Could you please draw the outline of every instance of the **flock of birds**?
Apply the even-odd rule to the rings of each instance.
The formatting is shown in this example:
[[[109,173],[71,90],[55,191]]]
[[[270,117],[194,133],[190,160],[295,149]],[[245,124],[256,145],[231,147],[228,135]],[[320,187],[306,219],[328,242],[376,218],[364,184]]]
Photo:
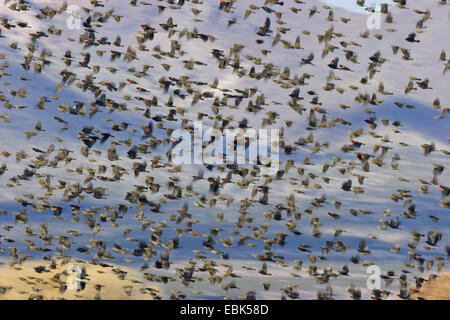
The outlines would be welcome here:
[[[398,88],[389,93],[379,75],[391,64],[402,64],[406,73],[414,59],[415,49],[427,35],[427,25],[433,18],[431,10],[410,10],[404,0],[381,6],[381,15],[388,26],[395,25],[395,10],[410,13],[411,32],[401,35],[401,43],[389,44],[396,61],[386,58],[377,46],[383,35],[367,30],[352,40],[336,30],[342,25],[352,25],[352,18],[335,17],[335,9],[315,2],[267,0],[260,4],[233,0],[208,1],[190,0],[129,1],[129,11],[122,13],[114,9],[114,1],[77,1],[81,8],[80,29],[69,30],[66,25],[68,4],[39,7],[25,0],[5,0],[0,13],[0,99],[5,110],[0,116],[0,187],[5,197],[0,196],[0,258],[15,267],[26,260],[39,258],[53,263],[59,258],[67,261],[76,256],[108,267],[108,261],[138,264],[145,280],[163,285],[175,284],[168,298],[181,299],[189,292],[202,296],[195,286],[202,281],[221,289],[223,299],[239,293],[241,299],[258,299],[261,290],[268,293],[278,284],[275,266],[290,270],[290,282],[276,291],[281,299],[299,299],[303,278],[313,278],[321,287],[316,294],[318,299],[334,298],[332,283],[338,278],[351,278],[354,267],[373,265],[369,244],[384,240],[372,233],[350,245],[345,241],[354,221],[379,221],[373,232],[394,234],[412,225],[408,222],[426,214],[412,189],[416,184],[407,177],[397,177],[407,187],[393,190],[375,177],[381,169],[391,170],[394,177],[408,166],[398,149],[410,147],[423,151],[420,162],[427,163],[432,155],[450,156],[450,151],[431,142],[417,145],[409,141],[394,144],[387,135],[379,134],[388,126],[397,137],[408,124],[397,119],[378,118],[377,112],[387,104],[379,96],[398,97]],[[419,192],[433,200],[432,229],[405,230],[411,238],[406,246],[395,245],[387,254],[407,253],[401,273],[383,270],[383,288],[370,290],[369,295],[351,283],[346,297],[382,299],[396,297],[408,299],[426,282],[436,278],[447,262],[450,247],[445,246],[445,218],[450,207],[450,184],[440,181],[449,158],[429,164],[429,180],[419,179]],[[245,165],[235,164],[173,165],[171,152],[180,141],[171,136],[178,127],[192,132],[195,119],[222,131],[234,128],[279,128],[280,163],[275,175],[265,177],[261,168],[274,165],[269,161]],[[358,206],[372,180],[390,195],[375,201],[390,208],[380,213]],[[402,94],[433,91],[431,80],[410,76]],[[227,17],[220,37],[206,32],[202,22],[209,17]],[[435,99],[431,107],[440,113],[432,119],[448,133],[448,108]],[[443,66],[439,81],[448,81],[449,60],[444,49],[428,63]],[[339,136],[328,135],[329,141],[318,141],[334,128],[349,128],[348,143],[336,146]],[[285,49],[296,61],[296,67],[287,67],[272,51]],[[320,34],[301,29],[320,20],[330,26]],[[402,112],[417,112],[415,105],[400,101],[389,103]],[[25,134],[10,144],[1,135],[19,129]],[[134,18],[133,12],[152,10],[151,23]],[[247,288],[243,278],[249,273],[260,281],[260,287]],[[369,115],[363,120],[350,120],[350,113],[357,107]],[[323,99],[345,95],[349,103],[331,105]],[[253,34],[242,34],[238,28],[251,22],[257,24]],[[127,25],[113,37],[104,35],[108,27]],[[259,269],[245,264],[237,270],[235,259],[256,262]],[[181,13],[198,27],[184,27],[184,20],[171,17]],[[314,38],[315,49],[307,49],[300,37]],[[363,46],[371,46],[373,54],[366,57],[358,54]],[[364,93],[365,85],[378,83],[377,92]],[[295,138],[289,129],[302,128],[307,134]],[[193,47],[208,52],[208,58],[188,50]],[[309,82],[324,76],[323,86],[312,86]],[[348,230],[333,227],[339,222],[348,220]],[[354,71],[361,63],[369,66],[364,74]],[[447,0],[434,0],[433,5],[446,8]],[[23,132],[20,122],[35,122]],[[292,25],[282,19],[293,14],[295,21]],[[64,35],[68,32],[78,32],[78,40]],[[226,36],[238,42],[227,47]],[[39,265],[34,270],[41,274],[47,267]],[[394,282],[400,287],[398,293],[390,290]],[[246,5],[245,12],[237,12],[237,6]],[[255,86],[232,87],[237,82]],[[355,82],[345,88],[342,79]],[[214,142],[203,141],[202,150]],[[365,8],[364,0],[357,0],[357,4]],[[14,233],[21,225],[26,231]],[[257,55],[247,54],[250,47]],[[276,89],[265,90],[269,83]],[[385,33],[399,32],[389,28]],[[20,18],[8,17],[17,13]],[[236,138],[243,142],[245,135]]]

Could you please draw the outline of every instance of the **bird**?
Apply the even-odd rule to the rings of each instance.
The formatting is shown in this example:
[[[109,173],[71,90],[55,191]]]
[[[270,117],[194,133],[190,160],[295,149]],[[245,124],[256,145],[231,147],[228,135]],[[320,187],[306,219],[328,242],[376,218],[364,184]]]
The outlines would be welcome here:
[[[421,41],[416,39],[415,40],[416,35],[417,34],[413,32],[409,34],[408,35],[405,39],[406,41],[410,42],[414,42],[418,43]]]

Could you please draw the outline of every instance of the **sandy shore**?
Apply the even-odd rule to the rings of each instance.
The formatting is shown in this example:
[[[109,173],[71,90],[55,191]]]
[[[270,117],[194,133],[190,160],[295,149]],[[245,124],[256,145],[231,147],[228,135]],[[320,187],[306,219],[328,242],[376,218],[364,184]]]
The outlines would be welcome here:
[[[64,264],[60,261],[56,261],[56,265],[51,266],[51,261],[28,261],[13,267],[5,264],[0,266],[0,300],[7,299],[13,300],[44,299],[90,300],[94,299],[111,300],[130,300],[134,299],[145,300],[152,300],[162,295],[160,288],[149,284],[143,277],[142,273],[138,270],[108,263],[108,267],[99,265],[95,265],[89,262],[73,258],[70,262]],[[36,272],[36,266],[46,267],[42,272]],[[77,280],[78,271],[81,271],[81,279]],[[85,267],[85,276],[83,276],[83,267]],[[79,290],[76,288],[84,288]]]

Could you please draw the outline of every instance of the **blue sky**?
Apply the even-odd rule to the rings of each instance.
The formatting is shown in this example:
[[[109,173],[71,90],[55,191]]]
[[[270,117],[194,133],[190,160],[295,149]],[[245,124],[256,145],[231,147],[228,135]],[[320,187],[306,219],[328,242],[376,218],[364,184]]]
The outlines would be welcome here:
[[[334,7],[336,7],[347,10],[352,12],[361,13],[366,13],[365,8],[368,7],[377,7],[375,6],[382,4],[380,3],[385,3],[392,4],[393,2],[389,0],[381,1],[383,0],[378,0],[366,1],[364,6],[360,6],[356,4],[356,0],[326,0],[322,1]]]

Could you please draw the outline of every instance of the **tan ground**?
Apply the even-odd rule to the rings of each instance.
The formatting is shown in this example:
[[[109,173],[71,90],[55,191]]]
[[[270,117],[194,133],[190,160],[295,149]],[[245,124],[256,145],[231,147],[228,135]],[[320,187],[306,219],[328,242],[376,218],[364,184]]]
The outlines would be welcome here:
[[[94,265],[89,262],[73,258],[69,263],[62,265],[61,261],[57,261],[56,269],[51,269],[49,261],[28,261],[16,266],[0,265],[0,300],[25,300],[34,298],[53,299],[67,299],[90,300],[95,299],[97,292],[94,285],[99,284],[103,286],[100,292],[100,300],[131,300],[135,299],[150,300],[163,295],[161,288],[150,284],[142,277],[142,273],[138,270],[108,263],[112,267],[103,267],[99,265]],[[414,300],[419,297],[429,300],[450,300],[450,270],[438,274],[440,275],[436,280],[424,283],[419,292],[411,295]],[[65,272],[72,266],[86,267],[86,278],[80,280],[86,283],[84,290],[68,289],[62,294],[59,289],[62,284],[66,284],[70,275],[75,275],[76,273]],[[45,266],[48,272],[37,273],[33,268],[37,266]],[[122,281],[115,271],[119,270],[127,272],[125,277]],[[58,282],[53,278],[58,273],[62,274]],[[127,287],[131,287],[131,292],[125,293]]]
[[[438,274],[440,276],[435,280],[431,282],[426,282],[422,287],[418,293],[414,295],[415,298],[419,297],[423,298],[427,300],[450,300],[450,270]]]
[[[142,299],[152,299],[156,296],[161,296],[162,293],[158,287],[149,285],[148,281],[142,278],[142,274],[137,270],[107,263],[113,267],[113,268],[94,265],[89,262],[77,259],[73,259],[68,263],[61,266],[61,261],[57,261],[56,269],[51,269],[49,261],[27,261],[22,264],[12,267],[8,265],[0,265],[0,299],[18,300],[38,298],[49,299],[80,299],[88,300],[95,299],[97,292],[95,287],[98,283],[103,286],[100,292],[100,299],[104,300],[121,299],[119,300]],[[81,269],[84,265],[86,268],[86,279],[82,279],[86,284],[84,290],[76,291],[76,283],[72,281],[73,289],[68,288],[64,293],[60,293],[60,285],[67,285],[67,279],[72,275],[71,279],[75,280],[75,272],[67,273],[66,271],[69,267],[75,265]],[[46,267],[49,272],[37,273],[34,269],[37,265]],[[118,274],[112,270],[118,271],[119,269],[128,273],[123,280],[119,279]],[[56,273],[62,273],[59,281],[52,279]],[[131,293],[126,291],[126,287],[131,287]]]

